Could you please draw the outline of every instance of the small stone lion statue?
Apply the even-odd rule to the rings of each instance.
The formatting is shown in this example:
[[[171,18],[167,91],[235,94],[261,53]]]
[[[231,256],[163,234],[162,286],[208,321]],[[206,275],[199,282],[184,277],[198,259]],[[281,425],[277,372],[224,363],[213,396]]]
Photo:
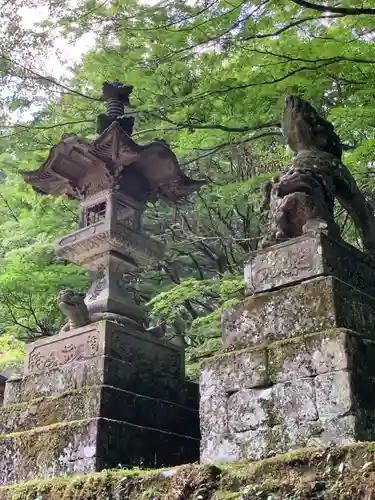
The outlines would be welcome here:
[[[60,292],[57,297],[57,302],[60,309],[64,314],[68,320],[68,321],[62,328],[60,332],[64,332],[90,324],[91,322],[87,307],[84,301],[85,297],[85,293],[76,292],[70,289],[65,289]]]
[[[70,289],[64,289],[57,295],[57,302],[60,309],[64,314],[68,320],[59,333],[69,332],[68,331],[82,327],[100,320],[108,320],[119,324],[131,326],[138,328],[141,326],[136,322],[124,316],[114,313],[107,312],[97,313],[90,313],[85,303],[85,293],[77,292]],[[164,329],[157,327],[144,329],[156,339],[161,339],[166,340]]]

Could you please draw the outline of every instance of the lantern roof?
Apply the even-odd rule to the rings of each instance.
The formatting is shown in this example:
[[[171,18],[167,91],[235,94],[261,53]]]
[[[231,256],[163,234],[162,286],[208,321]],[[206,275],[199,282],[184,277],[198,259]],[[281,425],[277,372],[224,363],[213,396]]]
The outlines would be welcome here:
[[[175,154],[164,141],[156,141],[143,145],[138,144],[131,138],[133,117],[121,116],[125,104],[129,104],[129,96],[132,86],[122,86],[118,81],[110,83],[106,82],[103,86],[103,99],[107,101],[107,113],[98,116],[98,129],[105,128],[94,141],[88,141],[75,135],[64,135],[57,144],[53,146],[46,161],[38,170],[23,172],[24,180],[42,194],[59,195],[65,194],[73,198],[82,199],[105,190],[116,190],[140,202],[154,201],[160,198],[174,203],[199,189],[204,182],[191,179],[182,172]]]

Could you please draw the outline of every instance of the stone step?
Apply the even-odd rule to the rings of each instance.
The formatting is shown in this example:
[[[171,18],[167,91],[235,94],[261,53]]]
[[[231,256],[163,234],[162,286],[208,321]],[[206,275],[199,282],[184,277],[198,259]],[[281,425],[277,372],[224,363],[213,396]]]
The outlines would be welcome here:
[[[18,404],[6,405],[0,408],[0,435],[31,429],[61,422],[72,421],[93,418],[97,416],[154,428],[179,434],[187,434],[192,437],[199,438],[200,434],[199,427],[199,414],[197,410],[192,409],[159,399],[155,399],[107,386],[93,386],[65,393],[55,397],[44,397]]]
[[[144,466],[148,468],[175,465],[199,460],[199,440],[181,435],[107,419],[100,418],[75,421],[52,425],[37,429],[0,436],[0,485],[6,485],[11,483],[70,474],[85,474],[106,469],[115,468],[120,465],[124,467]]]
[[[137,358],[131,363],[107,356],[100,356],[80,361],[73,361],[67,364],[38,373],[32,373],[22,378],[7,381],[4,397],[4,404],[10,404],[26,402],[42,396],[57,396],[63,393],[86,387],[105,385],[137,393],[141,395],[172,402],[189,408],[198,409],[198,384],[180,379],[171,375],[163,374],[161,367],[159,372],[144,370],[141,365],[136,364]]]

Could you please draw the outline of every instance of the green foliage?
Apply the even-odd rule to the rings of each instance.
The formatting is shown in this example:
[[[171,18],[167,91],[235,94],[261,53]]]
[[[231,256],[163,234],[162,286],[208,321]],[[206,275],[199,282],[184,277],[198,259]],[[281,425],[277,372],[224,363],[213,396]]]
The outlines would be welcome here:
[[[1,183],[0,206],[0,227],[2,238],[0,245],[0,308],[1,328],[20,338],[27,339],[54,334],[61,325],[62,316],[57,307],[55,298],[58,291],[65,286],[72,286],[78,289],[84,289],[88,283],[87,275],[79,268],[61,261],[55,255],[53,244],[57,236],[71,231],[76,228],[76,207],[66,200],[39,196],[34,193],[30,187],[25,185],[17,174],[8,167],[4,169],[7,178]]]
[[[21,341],[12,336],[7,334],[0,335],[0,372],[5,371],[13,373],[18,373],[22,366],[24,361],[25,353],[25,344]]]

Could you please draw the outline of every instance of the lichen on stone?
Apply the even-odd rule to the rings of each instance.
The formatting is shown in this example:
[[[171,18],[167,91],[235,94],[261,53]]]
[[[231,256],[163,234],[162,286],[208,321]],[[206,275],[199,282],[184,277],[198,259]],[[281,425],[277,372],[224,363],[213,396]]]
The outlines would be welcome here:
[[[137,468],[130,470],[114,470],[83,476],[68,476],[13,485],[0,488],[0,500],[182,500],[284,500],[288,499],[299,500],[315,499],[328,500],[372,500],[375,489],[375,443],[357,443],[338,447],[301,449],[256,462],[246,463],[242,462],[204,466],[192,464],[174,468],[157,470],[141,470]]]

